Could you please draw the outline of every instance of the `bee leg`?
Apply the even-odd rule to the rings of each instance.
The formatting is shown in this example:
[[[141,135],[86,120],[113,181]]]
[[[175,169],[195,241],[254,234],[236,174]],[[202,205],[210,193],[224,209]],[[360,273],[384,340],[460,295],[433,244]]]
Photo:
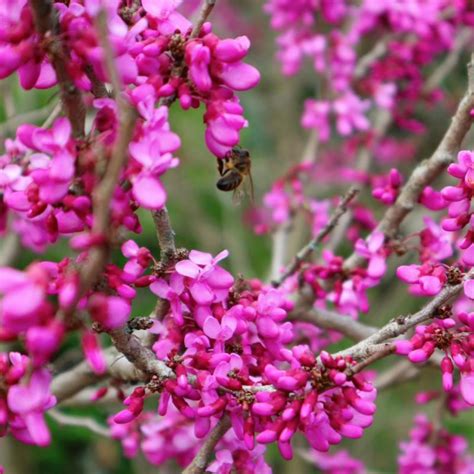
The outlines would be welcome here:
[[[224,172],[224,164],[223,162],[224,160],[220,158],[217,158],[217,168],[220,175],[221,176],[223,176]]]

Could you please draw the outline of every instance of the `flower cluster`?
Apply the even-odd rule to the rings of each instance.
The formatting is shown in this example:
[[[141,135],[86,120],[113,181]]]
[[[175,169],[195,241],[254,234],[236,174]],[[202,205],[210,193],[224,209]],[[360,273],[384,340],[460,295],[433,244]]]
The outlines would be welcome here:
[[[441,428],[436,429],[434,425],[423,415],[418,415],[415,419],[415,425],[410,434],[410,440],[402,442],[400,445],[401,453],[398,458],[399,470],[400,474],[412,474],[418,472],[450,472],[458,474],[468,474],[474,472],[474,461],[472,457],[466,453],[467,447],[467,441],[461,436],[453,435]]]
[[[0,393],[0,436],[10,433],[17,439],[25,443],[41,446],[47,446],[50,442],[50,433],[44,418],[44,412],[56,405],[56,399],[50,392],[51,375],[45,368],[34,368],[29,358],[17,352],[2,353],[0,355],[0,380],[2,380],[2,389]]]
[[[157,358],[164,360],[176,374],[176,380],[153,379],[145,388],[139,387],[124,401],[126,408],[113,417],[113,423],[129,424],[140,419],[146,391],[160,391],[159,414],[163,416],[170,410],[176,410],[186,419],[195,421],[196,435],[200,438],[208,433],[213,417],[230,416],[234,434],[247,450],[252,451],[256,443],[265,444],[277,441],[281,454],[287,459],[292,458],[291,439],[297,431],[302,431],[316,450],[325,451],[344,437],[359,438],[372,421],[376,391],[362,375],[346,375],[352,362],[321,352],[319,363],[308,346],[299,345],[287,350],[286,345],[294,340],[291,322],[284,322],[287,310],[292,308],[279,291],[266,288],[258,282],[236,282],[218,263],[227,255],[224,251],[216,257],[197,251],[191,251],[189,257],[167,268],[166,275],[157,278],[149,288],[162,299],[169,301],[169,310],[162,322],[156,322],[151,331],[159,336],[153,347]]]
[[[445,231],[452,232],[458,232],[467,225],[469,226],[464,238],[457,244],[462,251],[462,261],[467,265],[474,265],[474,246],[473,235],[471,227],[471,217],[470,206],[473,193],[473,185],[472,177],[474,162],[473,154],[469,151],[460,151],[457,158],[457,163],[451,164],[448,168],[448,173],[459,180],[457,186],[447,186],[442,190],[442,194],[445,200],[449,203],[448,210],[448,217],[442,221],[442,227]]]
[[[443,319],[435,319],[430,325],[420,325],[416,327],[416,333],[408,340],[400,340],[395,342],[396,352],[407,356],[412,363],[424,363],[432,356],[436,349],[441,349],[445,354],[440,366],[442,374],[442,386],[447,393],[452,390],[454,382],[453,376],[454,368],[457,367],[461,375],[459,385],[462,396],[468,404],[474,405],[474,361],[472,348],[474,324],[474,313],[457,313],[457,321],[450,316]]]

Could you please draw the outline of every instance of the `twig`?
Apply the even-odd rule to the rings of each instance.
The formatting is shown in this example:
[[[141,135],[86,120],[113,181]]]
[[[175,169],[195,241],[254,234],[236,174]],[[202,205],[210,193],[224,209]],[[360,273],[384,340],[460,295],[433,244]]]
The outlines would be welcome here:
[[[433,72],[428,78],[424,85],[423,92],[428,93],[432,91],[441,84],[444,79],[445,79],[458,63],[461,54],[463,50],[469,43],[472,39],[472,32],[467,29],[461,32],[457,37],[453,48],[446,57]]]
[[[120,92],[122,89],[122,83],[115,61],[115,54],[109,39],[109,31],[107,23],[107,15],[106,11],[102,9],[99,12],[96,18],[96,23],[99,35],[99,39],[104,53],[105,64],[113,90],[112,92],[118,102]]]
[[[2,239],[3,241],[2,245],[0,249],[0,266],[7,266],[11,265],[17,256],[21,247],[20,243],[20,239],[18,234],[11,233]]]
[[[85,428],[99,435],[106,437],[110,437],[110,430],[92,418],[68,415],[56,409],[52,409],[47,412],[58,424],[79,427]]]
[[[109,227],[110,215],[110,203],[122,170],[128,159],[128,146],[133,137],[133,133],[135,126],[136,112],[126,100],[120,96],[121,85],[112,50],[109,40],[105,12],[101,11],[97,18],[100,40],[103,45],[108,72],[111,79],[118,108],[118,115],[120,122],[117,134],[117,138],[112,151],[112,155],[103,178],[94,191],[93,198],[93,205],[94,209],[93,218],[92,234],[108,237],[110,231]],[[88,259],[81,272],[81,287],[78,297],[82,297],[96,280],[106,261],[108,252],[107,245],[91,248]]]
[[[162,262],[166,264],[172,259],[176,252],[175,238],[175,233],[172,227],[168,212],[165,206],[161,210],[152,212],[153,219],[154,221],[160,248],[160,257]]]
[[[211,457],[214,452],[216,445],[229,429],[231,425],[229,418],[225,415],[215,426],[212,430],[201,448],[189,466],[184,470],[182,474],[200,474],[204,473],[210,461]]]
[[[280,274],[283,265],[286,259],[287,245],[288,244],[289,226],[287,225],[282,225],[273,233],[272,238],[272,256],[270,272],[270,280],[276,280]]]
[[[377,42],[373,48],[363,56],[361,57],[356,66],[354,72],[354,78],[358,79],[362,78],[371,66],[380,58],[387,52],[387,46],[391,36],[385,36],[384,40]]]
[[[98,375],[93,372],[89,364],[85,361],[80,362],[79,364],[68,370],[55,376],[51,385],[51,391],[56,397],[59,403],[71,398],[88,387],[107,377],[109,377],[126,382],[146,381],[150,377],[139,369],[114,347],[109,347],[103,351],[107,369],[106,374]],[[145,336],[144,332],[138,331],[135,337]],[[153,360],[157,357],[153,355]]]
[[[377,376],[375,383],[376,388],[379,391],[386,389],[396,384],[398,385],[399,383],[411,380],[419,375],[420,369],[416,367],[408,360],[404,359],[395,364],[389,369]]]
[[[315,324],[320,328],[333,330],[337,331],[355,341],[360,341],[368,337],[377,332],[377,328],[372,326],[367,325],[353,319],[349,316],[345,316],[329,310],[318,308],[313,308],[308,311],[294,311],[290,314],[288,319],[292,321],[303,321]]]
[[[325,227],[304,247],[299,251],[285,272],[277,279],[272,282],[273,287],[279,287],[287,278],[295,273],[299,268],[302,262],[306,260],[322,241],[336,226],[343,214],[347,211],[348,205],[358,193],[358,189],[352,187],[346,194],[336,208]]]
[[[29,0],[36,28],[39,33],[44,39],[45,48],[56,74],[61,93],[61,98],[65,111],[66,115],[71,123],[73,133],[75,137],[82,137],[84,134],[84,128],[86,112],[85,104],[82,99],[81,93],[69,76],[68,67],[69,58],[67,49],[59,37],[60,30],[57,12],[55,10],[51,0]]]
[[[105,85],[102,81],[101,82],[95,73],[91,65],[87,65],[84,69],[85,72],[90,81],[92,86],[91,91],[95,98],[105,98],[110,96]]]
[[[376,345],[372,348],[372,353],[368,357],[356,364],[351,366],[345,371],[348,376],[352,376],[360,372],[370,365],[379,360],[393,353],[395,349],[394,343],[384,343]]]
[[[4,136],[15,131],[20,124],[34,122],[48,118],[54,114],[53,121],[59,114],[61,110],[61,105],[57,104],[52,110],[51,105],[46,106],[42,108],[35,110],[12,116],[7,120],[1,124],[0,129],[0,135]],[[50,126],[49,120],[41,126],[46,128]]]
[[[216,0],[204,0],[201,9],[199,16],[194,27],[191,33],[191,38],[197,38],[199,35],[202,27],[211,13],[216,3]]]
[[[350,357],[356,360],[362,360],[374,353],[374,349],[376,345],[406,333],[410,329],[426,321],[434,316],[441,305],[445,304],[454,296],[459,294],[463,288],[463,283],[451,286],[446,286],[440,293],[417,312],[408,316],[399,316],[388,323],[375,333],[351,347],[336,353],[335,356]],[[474,269],[471,269],[464,277],[463,282],[474,276]]]
[[[151,375],[157,375],[161,377],[174,378],[175,374],[164,362],[157,359],[155,353],[150,349],[142,344],[138,337],[129,333],[125,328],[120,328],[109,332],[115,347],[121,353],[137,368],[146,374]]]

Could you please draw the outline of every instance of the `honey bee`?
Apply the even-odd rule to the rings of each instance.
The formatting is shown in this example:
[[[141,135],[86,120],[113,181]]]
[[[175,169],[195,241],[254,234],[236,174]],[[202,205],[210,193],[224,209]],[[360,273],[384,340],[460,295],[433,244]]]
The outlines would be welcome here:
[[[225,192],[234,191],[233,200],[237,203],[241,201],[242,194],[249,194],[252,201],[254,200],[254,194],[253,183],[251,173],[251,159],[248,150],[244,149],[239,146],[234,146],[226,155],[223,159],[217,159],[218,170],[221,177],[217,181],[216,185],[218,189]],[[240,186],[246,186],[245,190]]]

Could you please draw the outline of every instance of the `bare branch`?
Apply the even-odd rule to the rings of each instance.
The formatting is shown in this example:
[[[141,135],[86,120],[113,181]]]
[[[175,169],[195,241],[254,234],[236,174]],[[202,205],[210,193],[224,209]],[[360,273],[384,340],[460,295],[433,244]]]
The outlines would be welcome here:
[[[204,473],[209,463],[216,446],[219,441],[229,429],[231,425],[229,418],[225,415],[216,425],[209,434],[203,445],[189,466],[184,470],[182,474],[200,474]]]
[[[272,256],[270,272],[270,279],[275,281],[279,277],[282,267],[286,260],[286,255],[288,240],[289,230],[289,226],[282,225],[273,233],[272,238]]]
[[[47,412],[57,423],[63,425],[72,426],[85,428],[89,430],[98,435],[106,437],[110,437],[110,431],[109,429],[92,418],[88,417],[84,417],[68,415],[56,409],[52,409]]]
[[[95,374],[88,363],[84,361],[75,366],[71,369],[57,375],[53,379],[51,386],[51,390],[58,400],[59,403],[74,396],[88,387],[107,377],[109,377],[126,382],[133,382],[145,380],[150,377],[133,365],[124,355],[120,353],[113,347],[109,347],[103,351],[107,368],[107,372],[101,375]],[[138,330],[137,331],[136,339],[149,334]],[[153,359],[157,358],[153,354]]]
[[[336,208],[328,222],[310,242],[298,252],[294,259],[285,272],[277,279],[272,282],[273,287],[279,287],[287,278],[295,273],[300,267],[301,263],[305,261],[329,233],[335,228],[343,214],[347,211],[348,205],[355,197],[359,193],[358,189],[352,187],[346,194]]]
[[[357,64],[354,71],[354,78],[358,79],[362,78],[367,72],[370,67],[380,58],[387,52],[387,47],[391,37],[387,35],[382,41],[378,41],[373,48],[364,55],[360,59]]]
[[[56,104],[53,108],[49,105],[39,109],[12,116],[0,125],[0,135],[2,136],[10,134],[16,131],[20,124],[35,122],[46,119],[46,121],[41,126],[45,128],[49,127],[54,120],[59,114],[61,110],[61,104]],[[53,120],[48,120],[51,116]]]
[[[394,385],[398,385],[399,383],[411,380],[419,375],[420,369],[412,364],[409,360],[403,359],[395,364],[389,369],[377,376],[375,383],[377,390],[380,391],[388,388]]]
[[[160,250],[160,257],[162,262],[166,264],[172,259],[176,252],[175,238],[175,233],[172,228],[168,212],[165,206],[161,210],[152,212],[153,219],[155,224]]]
[[[2,239],[3,240],[2,245],[0,249],[0,266],[8,266],[12,264],[16,258],[18,254],[21,247],[19,235],[15,233],[11,233]]]
[[[131,334],[125,329],[121,328],[109,332],[115,347],[121,353],[137,368],[143,372],[150,375],[157,375],[161,377],[175,377],[174,372],[163,362],[157,359],[155,353],[150,349],[142,344],[139,338],[133,334]]]
[[[111,44],[109,40],[109,31],[107,23],[107,15],[106,11],[102,9],[99,12],[96,18],[96,23],[99,35],[99,39],[103,50],[105,63],[111,84],[112,84],[113,92],[117,100],[119,100],[119,95],[122,88],[122,83],[115,61],[115,55]]]
[[[66,115],[71,123],[73,133],[75,137],[82,137],[84,133],[86,110],[81,93],[69,76],[68,67],[69,58],[67,49],[59,38],[60,30],[57,12],[55,10],[51,0],[29,0],[34,19],[35,25],[38,32],[45,40],[45,49],[48,56],[55,71],[61,92],[61,98]]]
[[[216,0],[203,0],[203,2],[199,16],[193,29],[191,33],[191,38],[197,38],[199,35],[202,27],[207,20],[213,9],[216,3]]]
[[[335,312],[318,308],[313,308],[308,311],[294,311],[290,314],[288,319],[292,321],[303,321],[315,324],[320,328],[333,330],[337,331],[355,341],[360,341],[370,336],[376,332],[377,328],[372,326],[366,325],[348,316],[341,315]]]
[[[378,360],[387,356],[393,353],[395,349],[394,343],[384,343],[375,345],[371,349],[371,354],[367,357],[358,363],[354,365],[350,366],[346,369],[346,373],[348,376],[352,376],[360,372],[370,365]]]
[[[432,91],[441,84],[458,63],[461,54],[463,50],[472,40],[472,31],[465,28],[457,37],[453,48],[446,57],[433,72],[428,78],[424,86],[423,90],[426,94]]]

